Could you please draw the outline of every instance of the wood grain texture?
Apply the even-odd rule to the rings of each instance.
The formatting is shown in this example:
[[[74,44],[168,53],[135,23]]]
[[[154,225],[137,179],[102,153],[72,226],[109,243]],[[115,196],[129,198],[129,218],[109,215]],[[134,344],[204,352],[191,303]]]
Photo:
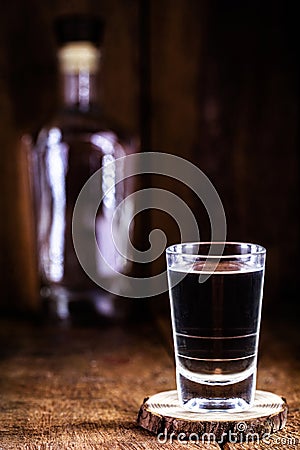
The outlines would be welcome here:
[[[140,408],[137,421],[140,426],[157,435],[166,433],[169,436],[173,435],[177,437],[184,436],[187,440],[196,435],[199,440],[209,439],[209,435],[218,442],[225,441],[230,441],[233,435],[238,441],[249,440],[249,435],[258,439],[269,438],[271,434],[284,428],[287,418],[288,406],[284,399],[272,393],[264,391],[257,390],[253,406],[248,410],[244,412],[228,413],[216,412],[212,413],[203,411],[198,414],[184,410],[180,405],[178,400],[177,391],[173,390],[158,393],[144,400]]]
[[[289,406],[288,420],[285,428],[266,439],[259,442],[238,443],[228,443],[224,446],[224,450],[234,450],[259,449],[263,450],[272,449],[300,449],[300,383],[299,332],[291,327],[287,327],[282,323],[278,322],[273,324],[271,334],[263,327],[262,337],[260,347],[260,354],[258,370],[258,386],[263,389],[271,389],[275,388],[275,392],[282,395],[287,399]]]
[[[35,302],[32,275],[35,268],[29,255],[33,252],[33,231],[29,229],[31,209],[27,190],[23,189],[26,164],[20,149],[20,136],[25,131],[35,131],[53,112],[57,103],[58,82],[55,58],[55,45],[51,24],[56,15],[76,12],[102,15],[107,22],[103,70],[104,102],[108,114],[127,128],[142,130],[144,150],[164,151],[190,160],[208,175],[220,194],[228,221],[228,239],[256,241],[268,248],[265,300],[271,310],[280,308],[281,295],[290,300],[290,316],[297,306],[297,256],[299,252],[299,172],[298,168],[299,76],[296,7],[286,5],[282,0],[246,3],[190,0],[157,0],[141,2],[137,0],[74,0],[70,1],[4,0],[1,5],[0,28],[0,94],[1,192],[5,193],[0,206],[0,215],[6,221],[0,231],[1,246],[6,257],[1,264],[1,290],[3,294],[0,305],[6,302],[13,285],[18,302],[30,309]],[[205,209],[199,200],[193,196],[188,187],[166,177],[152,178],[153,185],[175,193],[190,206],[198,221],[202,239],[209,237],[210,226]],[[171,244],[181,238],[178,227],[170,215],[157,211],[151,211],[152,228],[163,228]],[[165,263],[163,256],[153,264],[152,272],[160,272]],[[142,27],[149,31],[147,39],[140,41]],[[147,84],[147,102],[143,105],[144,91]],[[288,260],[289,264],[282,265],[281,260]]]
[[[144,449],[155,450],[162,449],[162,444],[150,433],[137,427],[136,419],[140,404],[145,396],[175,388],[173,359],[156,329],[150,326],[120,327],[97,329],[60,329],[53,327],[45,328],[1,321],[0,328],[0,448],[7,450],[16,450],[117,449]],[[271,444],[259,443],[258,448],[276,448],[275,438],[295,438],[297,443],[286,448],[299,449],[300,366],[294,352],[298,341],[285,341],[271,331],[265,332],[262,344],[269,350],[262,356],[259,368],[258,387],[285,396],[290,406],[290,411],[286,428],[269,439]],[[218,449],[216,444],[183,444],[173,439],[167,441],[163,448],[201,448]],[[226,450],[240,450],[248,447],[232,446]]]
[[[276,434],[266,437],[259,442],[256,442],[250,438],[247,443],[226,443],[223,450],[247,450],[245,449],[262,450],[273,449],[278,450],[283,448],[286,449],[300,449],[300,416],[299,412],[289,413],[289,421],[285,430],[283,431],[278,431]]]
[[[139,327],[134,330],[122,329],[117,327],[104,330],[78,330],[74,331],[51,329],[45,331],[20,325],[16,328],[1,323],[1,359],[0,448],[5,450],[28,449],[111,449],[161,449],[161,445],[157,442],[156,438],[137,428],[136,417],[138,409],[145,392],[154,392],[174,385],[173,363],[153,329]],[[163,448],[177,448],[177,443]]]
[[[164,0],[160,2],[151,2],[152,44],[152,141],[153,149],[182,156],[192,161],[207,175],[217,188],[225,209],[228,227],[228,239],[258,241],[268,249],[268,268],[265,287],[265,301],[273,308],[280,303],[280,292],[288,292],[296,298],[296,285],[292,273],[285,270],[280,262],[283,257],[295,262],[297,252],[284,242],[292,237],[300,248],[294,216],[298,210],[298,113],[299,91],[297,78],[299,74],[296,62],[297,48],[293,13],[282,1],[245,3],[212,1],[206,2]],[[192,195],[188,188],[172,180],[161,180],[156,181],[182,198],[191,208],[198,220],[202,241],[210,237],[210,228],[206,212],[200,200]],[[163,223],[171,242],[179,241],[179,232],[175,222],[171,217],[166,218],[156,211],[153,215],[153,228]],[[156,265],[161,269],[165,263],[162,258]],[[283,286],[288,279],[289,288]],[[291,130],[286,134],[283,129]]]
[[[105,48],[102,59],[103,71],[101,91],[103,103],[107,116],[122,127],[138,134],[139,90],[137,41],[138,43],[138,4],[136,0],[125,2],[117,0],[99,2],[84,0],[46,2],[13,0],[3,2],[0,20],[0,143],[1,150],[0,181],[1,198],[0,209],[1,222],[0,235],[1,254],[0,269],[0,285],[1,289],[0,310],[17,314],[35,310],[39,305],[35,245],[35,233],[32,224],[32,213],[33,207],[28,182],[28,166],[22,136],[26,133],[35,133],[53,114],[58,104],[59,92],[55,40],[53,30],[53,19],[61,14],[74,13],[87,13],[103,16],[106,23]]]

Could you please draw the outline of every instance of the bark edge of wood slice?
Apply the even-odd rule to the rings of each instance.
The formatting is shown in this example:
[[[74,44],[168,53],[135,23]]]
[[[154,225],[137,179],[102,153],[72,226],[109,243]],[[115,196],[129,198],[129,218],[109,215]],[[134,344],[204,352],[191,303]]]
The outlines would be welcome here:
[[[264,438],[266,439],[273,433],[283,428],[286,424],[288,411],[288,406],[284,398],[270,392],[258,390],[256,391],[254,404],[251,409],[241,412],[231,413],[213,412],[195,413],[184,410],[179,404],[178,398],[176,390],[171,390],[158,393],[150,397],[146,397],[143,402],[138,413],[137,424],[141,427],[157,435],[162,439],[166,439],[171,436],[182,440],[187,439],[195,441],[200,440],[213,440],[223,442],[241,442],[245,441],[250,442]]]

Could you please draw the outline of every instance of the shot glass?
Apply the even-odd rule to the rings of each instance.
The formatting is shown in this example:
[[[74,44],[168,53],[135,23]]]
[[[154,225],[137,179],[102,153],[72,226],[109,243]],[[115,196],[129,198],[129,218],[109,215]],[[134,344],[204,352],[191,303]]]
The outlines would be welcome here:
[[[249,409],[253,404],[256,386],[257,357],[259,336],[266,250],[262,246],[248,243],[223,242],[200,242],[198,243],[184,243],[168,247],[166,251],[172,324],[174,343],[178,397],[181,406],[190,411],[199,412],[218,411],[235,412]]]

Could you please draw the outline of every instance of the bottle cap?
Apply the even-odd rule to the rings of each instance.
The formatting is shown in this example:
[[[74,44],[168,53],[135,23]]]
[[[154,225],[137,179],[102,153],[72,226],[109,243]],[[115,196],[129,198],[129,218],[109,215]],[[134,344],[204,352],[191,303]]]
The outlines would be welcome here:
[[[104,30],[104,21],[99,17],[90,16],[86,15],[67,15],[56,18],[54,23],[54,27],[58,43],[61,45],[71,42],[88,41],[96,45],[98,45],[102,42],[103,38]]]

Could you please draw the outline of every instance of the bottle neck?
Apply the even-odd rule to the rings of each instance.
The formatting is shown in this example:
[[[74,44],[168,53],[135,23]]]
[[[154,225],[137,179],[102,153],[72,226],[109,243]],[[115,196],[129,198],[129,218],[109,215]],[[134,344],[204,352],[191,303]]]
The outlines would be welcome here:
[[[62,47],[59,52],[59,62],[61,81],[61,96],[63,107],[70,109],[78,109],[86,111],[97,105],[99,101],[97,84],[99,72],[99,50],[88,42],[76,42],[69,43]]]
[[[99,99],[97,93],[96,76],[87,72],[81,72],[77,74],[61,74],[61,85],[62,87],[61,98],[63,106],[71,109],[76,108],[84,110],[88,110],[92,107],[98,104]]]

